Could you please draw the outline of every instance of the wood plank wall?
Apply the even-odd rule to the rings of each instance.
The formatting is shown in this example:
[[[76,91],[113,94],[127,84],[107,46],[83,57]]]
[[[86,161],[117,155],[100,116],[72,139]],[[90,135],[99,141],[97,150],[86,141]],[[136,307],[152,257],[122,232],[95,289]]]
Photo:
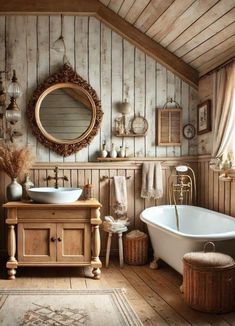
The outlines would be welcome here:
[[[128,100],[132,107],[131,117],[139,113],[147,117],[149,124],[149,130],[146,138],[125,138],[125,143],[129,148],[129,156],[168,156],[197,155],[197,137],[190,141],[183,139],[181,147],[156,147],[156,107],[162,107],[168,98],[172,97],[183,107],[183,124],[192,123],[196,126],[197,91],[181,80],[171,72],[120,36],[95,18],[82,16],[64,16],[64,34],[67,51],[67,56],[71,64],[82,77],[89,81],[100,97],[104,114],[102,126],[98,134],[88,147],[69,157],[64,158],[47,149],[35,140],[24,116],[21,123],[17,123],[16,128],[23,130],[24,136],[17,139],[18,143],[31,145],[37,161],[44,162],[79,162],[94,161],[104,139],[106,140],[108,149],[114,142],[119,149],[124,140],[113,135],[115,118],[120,115],[116,109],[117,102]],[[12,68],[16,69],[18,80],[23,89],[23,96],[17,100],[18,105],[24,112],[34,89],[50,74],[54,72],[62,65],[63,54],[56,52],[53,48],[53,44],[60,35],[61,17],[57,15],[49,16],[18,16],[0,16],[0,70],[8,70],[7,76],[10,81]]]
[[[135,229],[146,230],[146,226],[139,218],[140,214],[143,209],[148,207],[168,203],[167,192],[167,186],[168,178],[171,172],[171,167],[183,162],[190,162],[190,166],[196,171],[197,167],[197,158],[191,157],[186,157],[174,159],[167,159],[166,157],[158,160],[162,162],[163,174],[163,183],[164,193],[163,198],[156,200],[149,200],[140,198],[141,184],[141,180],[142,162],[123,162],[118,164],[113,162],[111,163],[63,163],[55,164],[59,166],[59,175],[67,175],[69,182],[64,182],[64,186],[79,187],[83,187],[88,178],[94,186],[94,196],[102,203],[101,214],[102,219],[107,215],[115,216],[112,207],[113,179],[102,180],[103,176],[111,178],[116,175],[121,175],[131,177],[127,181],[128,205],[128,216],[131,223],[128,230]],[[53,186],[53,180],[49,183],[45,180],[48,175],[54,176],[53,168],[56,166],[51,163],[38,163],[31,171],[31,178],[36,186]],[[1,208],[0,231],[0,251],[6,249],[6,227],[4,224],[4,217],[5,213]],[[6,201],[5,190],[6,186],[10,183],[10,179],[2,172],[0,172],[1,185],[0,190],[0,198],[1,204]],[[106,234],[102,234],[102,250],[106,245]],[[112,247],[113,252],[117,252],[117,241],[114,241]]]
[[[219,179],[219,172],[214,172],[209,166],[209,159],[199,159],[197,167],[197,181],[198,193],[197,191],[198,199],[198,205],[209,209],[230,215],[235,217],[235,200],[234,202],[235,194],[235,178],[233,177],[231,181],[224,182]]]

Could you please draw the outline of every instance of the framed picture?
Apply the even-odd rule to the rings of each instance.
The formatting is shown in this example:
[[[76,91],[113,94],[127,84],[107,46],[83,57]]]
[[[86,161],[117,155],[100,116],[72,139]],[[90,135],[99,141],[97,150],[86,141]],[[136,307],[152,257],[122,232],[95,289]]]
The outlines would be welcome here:
[[[206,100],[206,101],[198,105],[197,110],[197,134],[202,134],[211,131],[211,102],[210,100]]]

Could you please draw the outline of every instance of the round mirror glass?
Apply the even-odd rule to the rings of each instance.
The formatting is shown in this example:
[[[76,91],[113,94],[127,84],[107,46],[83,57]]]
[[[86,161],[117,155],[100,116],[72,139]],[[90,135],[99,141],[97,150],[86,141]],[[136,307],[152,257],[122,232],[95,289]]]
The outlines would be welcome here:
[[[52,90],[46,94],[46,96],[42,99],[39,112],[39,117],[42,128],[51,136],[57,140],[68,141],[74,140],[78,138],[86,132],[90,125],[92,120],[92,108],[91,103],[89,99],[85,93],[81,89],[67,86],[62,86],[61,88],[57,88]]]

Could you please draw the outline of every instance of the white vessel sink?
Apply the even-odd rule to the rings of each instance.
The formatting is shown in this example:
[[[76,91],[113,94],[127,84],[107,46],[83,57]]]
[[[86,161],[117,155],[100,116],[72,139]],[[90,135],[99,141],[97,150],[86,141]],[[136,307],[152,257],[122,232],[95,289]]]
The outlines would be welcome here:
[[[56,188],[48,187],[40,187],[38,188],[32,188],[28,190],[28,193],[31,199],[36,202],[40,203],[57,204],[62,204],[76,202],[74,201],[78,200],[82,192],[82,188],[65,188],[61,187],[57,189]]]

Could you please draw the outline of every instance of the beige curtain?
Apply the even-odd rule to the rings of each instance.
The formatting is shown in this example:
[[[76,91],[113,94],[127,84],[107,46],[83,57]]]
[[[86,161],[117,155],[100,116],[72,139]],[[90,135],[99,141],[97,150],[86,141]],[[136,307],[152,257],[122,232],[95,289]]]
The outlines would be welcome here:
[[[212,157],[221,157],[225,152],[231,140],[232,134],[235,127],[235,65],[235,61],[234,61],[214,73],[214,118],[213,129],[214,133],[213,136]]]

